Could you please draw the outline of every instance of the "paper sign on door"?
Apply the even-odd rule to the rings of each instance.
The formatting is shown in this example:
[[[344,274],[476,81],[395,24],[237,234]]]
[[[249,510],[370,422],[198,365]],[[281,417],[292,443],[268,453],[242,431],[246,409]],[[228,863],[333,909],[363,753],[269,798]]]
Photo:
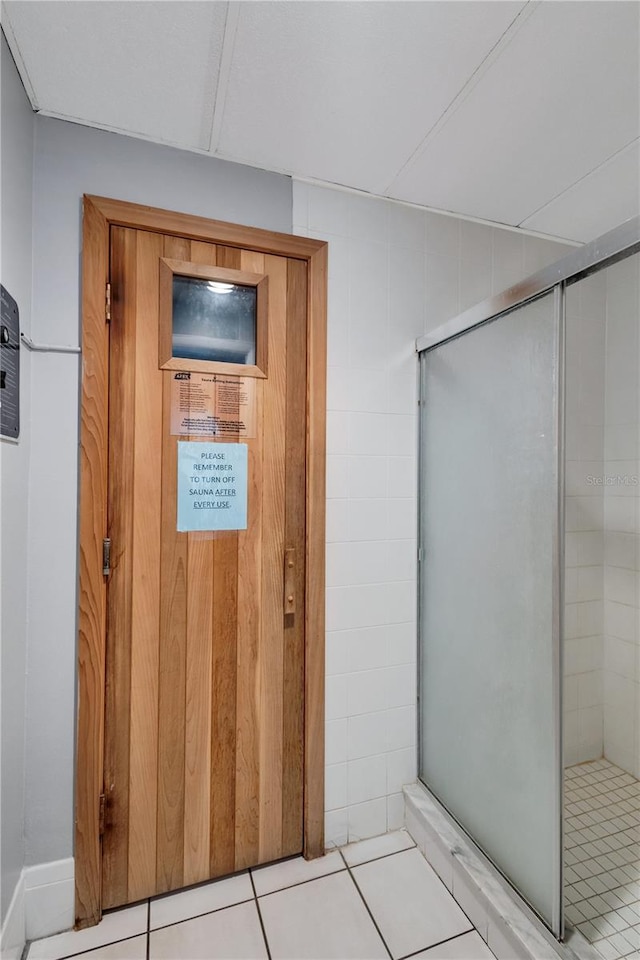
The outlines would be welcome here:
[[[215,437],[223,439],[256,438],[256,386],[255,379],[213,374],[201,374],[182,371],[171,374],[171,434],[181,436]]]
[[[219,443],[200,441],[179,441],[177,445],[178,453],[177,526],[178,532],[195,531],[242,530],[247,528],[247,482],[248,466],[247,445],[242,443]]]

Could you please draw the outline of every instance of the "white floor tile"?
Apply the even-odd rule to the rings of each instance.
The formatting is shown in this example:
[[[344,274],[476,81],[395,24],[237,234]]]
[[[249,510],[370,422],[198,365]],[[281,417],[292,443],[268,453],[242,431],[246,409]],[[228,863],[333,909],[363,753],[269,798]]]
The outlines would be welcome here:
[[[348,865],[355,866],[391,854],[405,850],[415,846],[414,841],[404,829],[395,832],[384,834],[378,837],[350,844],[343,848],[342,853]]]
[[[494,956],[477,932],[471,932],[457,937],[444,943],[414,955],[410,960],[419,960],[423,958],[430,960],[494,960]]]
[[[313,860],[309,860],[299,857],[268,866],[255,869],[251,871],[257,895],[260,896],[345,869],[344,863],[338,851],[334,851]]]
[[[266,960],[267,954],[255,900],[154,931],[150,935],[150,960]]]
[[[260,907],[272,960],[388,960],[387,952],[349,874],[345,871],[268,895],[260,898]]]
[[[79,955],[78,960],[146,960],[146,935],[140,935],[140,936],[97,948]]]
[[[248,872],[240,875],[227,878],[151,901],[150,929],[154,929],[191,918],[253,899],[253,890]]]
[[[582,764],[565,773],[574,800],[566,805],[566,822],[573,819],[575,844],[572,849],[575,859],[570,868],[573,874],[583,878],[565,891],[565,901],[572,904],[567,911],[567,916],[607,960],[612,960],[616,951],[624,950],[624,942],[616,938],[616,931],[624,933],[633,917],[625,906],[636,898],[629,888],[635,869],[637,836],[626,831],[627,816],[640,818],[640,783],[603,759],[598,761]],[[602,838],[593,840],[593,835]]]
[[[416,848],[354,868],[353,875],[394,958],[399,958],[431,946],[472,929],[472,925],[435,873]]]
[[[60,960],[71,955],[92,950],[146,932],[147,926],[147,903],[105,914],[101,922],[95,926],[78,931],[70,931],[45,939],[34,941],[29,948],[28,960]]]

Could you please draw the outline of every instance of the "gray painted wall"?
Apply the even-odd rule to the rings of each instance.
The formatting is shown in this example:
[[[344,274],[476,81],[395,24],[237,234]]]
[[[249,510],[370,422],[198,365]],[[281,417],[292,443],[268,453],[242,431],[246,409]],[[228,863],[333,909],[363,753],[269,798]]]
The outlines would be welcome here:
[[[2,525],[1,570],[1,631],[2,639],[1,662],[2,687],[1,728],[1,852],[1,917],[3,922],[24,862],[24,831],[25,665],[27,610],[27,532],[28,526],[27,481],[30,443],[29,406],[30,356],[21,350],[21,436],[18,444],[5,440],[0,441]],[[2,216],[1,239],[1,281],[18,303],[22,330],[30,331],[32,262],[32,184],[34,117],[3,35],[0,40],[1,82],[1,196]]]
[[[32,466],[29,488],[30,531],[28,547],[29,589],[28,676],[27,686],[26,861],[28,865],[70,857],[73,845],[73,789],[76,643],[76,587],[79,358],[61,354],[36,354],[32,361]],[[34,180],[34,250],[33,339],[40,342],[77,345],[80,331],[80,281],[81,197],[85,192],[291,233],[292,211],[291,181],[286,177],[48,118],[37,117]]]

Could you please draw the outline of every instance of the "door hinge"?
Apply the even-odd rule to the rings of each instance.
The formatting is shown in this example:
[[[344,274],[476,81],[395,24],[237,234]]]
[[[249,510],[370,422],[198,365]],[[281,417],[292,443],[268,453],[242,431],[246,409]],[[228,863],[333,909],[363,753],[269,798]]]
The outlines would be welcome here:
[[[103,836],[105,829],[105,807],[106,803],[105,798],[105,794],[101,792],[99,799],[99,836]]]
[[[110,572],[110,563],[111,541],[109,538],[103,538],[103,576],[109,576]]]
[[[111,283],[107,281],[106,285],[105,298],[105,319],[108,324],[111,320]]]

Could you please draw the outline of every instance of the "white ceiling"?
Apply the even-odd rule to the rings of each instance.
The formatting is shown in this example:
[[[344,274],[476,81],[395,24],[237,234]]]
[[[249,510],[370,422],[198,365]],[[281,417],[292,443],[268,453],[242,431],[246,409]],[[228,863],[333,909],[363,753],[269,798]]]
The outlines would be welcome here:
[[[405,201],[575,240],[587,241],[640,211],[640,4],[634,0],[544,0],[540,2],[426,0],[367,2],[173,0],[7,0],[2,7],[2,24],[34,108],[49,115],[303,177],[338,184]]]

